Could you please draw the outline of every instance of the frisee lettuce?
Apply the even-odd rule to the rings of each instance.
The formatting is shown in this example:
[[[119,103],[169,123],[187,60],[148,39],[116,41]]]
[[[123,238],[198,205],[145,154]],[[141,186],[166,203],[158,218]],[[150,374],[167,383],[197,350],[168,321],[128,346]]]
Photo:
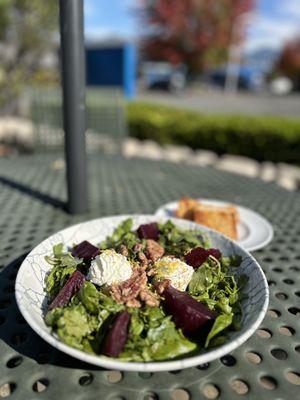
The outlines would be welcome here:
[[[196,299],[202,303],[207,305],[210,309],[217,311],[219,314],[214,323],[206,339],[205,347],[207,347],[212,343],[212,339],[216,337],[220,332],[224,332],[227,328],[231,327],[234,329],[238,328],[242,316],[240,303],[241,299],[241,290],[248,279],[242,274],[237,282],[231,271],[231,267],[236,268],[240,258],[222,258],[220,262],[211,255],[203,265],[194,272],[188,287],[188,292]]]
[[[73,257],[71,253],[63,250],[63,244],[59,243],[53,247],[53,256],[45,256],[46,262],[53,266],[53,267],[49,274],[45,279],[46,288],[45,289],[50,299],[54,298],[58,294],[59,290],[63,287],[67,280],[82,262],[82,259],[77,258]]]
[[[192,230],[187,230],[181,229],[173,224],[171,221],[166,221],[168,222],[159,225],[160,236],[159,239],[159,243],[164,247],[166,254],[171,254],[179,258],[182,258],[184,254],[185,254],[192,249],[199,246],[207,248],[211,245],[208,238],[205,234],[198,231]]]

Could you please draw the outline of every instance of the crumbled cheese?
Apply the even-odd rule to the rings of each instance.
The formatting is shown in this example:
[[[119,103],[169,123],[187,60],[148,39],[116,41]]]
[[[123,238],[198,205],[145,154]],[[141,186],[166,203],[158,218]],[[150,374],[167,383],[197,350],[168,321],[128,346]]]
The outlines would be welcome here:
[[[126,258],[126,257],[118,253],[114,249],[105,250],[92,261],[88,274],[87,279],[99,286],[106,285],[118,284],[130,278],[132,273],[132,267],[130,262]]]
[[[171,281],[171,285],[178,290],[185,291],[192,277],[194,270],[191,266],[188,265],[184,262],[176,258],[164,257],[158,261],[154,264],[154,268],[156,272],[155,279],[159,280],[168,279]]]

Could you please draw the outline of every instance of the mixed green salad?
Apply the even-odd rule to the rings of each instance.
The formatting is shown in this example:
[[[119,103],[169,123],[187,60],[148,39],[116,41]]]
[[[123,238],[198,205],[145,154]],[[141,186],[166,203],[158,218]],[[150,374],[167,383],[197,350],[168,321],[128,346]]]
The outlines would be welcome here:
[[[155,361],[175,359],[223,344],[231,331],[240,330],[242,314],[241,302],[243,296],[241,291],[247,281],[246,276],[234,277],[233,270],[239,267],[241,260],[238,256],[224,257],[218,249],[211,248],[209,237],[198,231],[180,229],[170,221],[162,224],[154,222],[140,226],[137,230],[133,230],[133,220],[127,219],[118,226],[111,236],[97,246],[85,241],[69,248],[60,243],[53,247],[53,254],[44,258],[53,267],[46,278],[45,285],[49,303],[45,318],[46,323],[63,342],[77,349],[93,354],[116,358],[126,361]]]

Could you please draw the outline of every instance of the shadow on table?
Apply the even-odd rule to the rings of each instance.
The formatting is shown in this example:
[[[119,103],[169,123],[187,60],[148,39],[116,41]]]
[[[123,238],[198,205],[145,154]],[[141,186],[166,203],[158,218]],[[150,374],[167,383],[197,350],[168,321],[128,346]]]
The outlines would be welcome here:
[[[61,200],[57,199],[53,197],[38,191],[38,190],[30,188],[30,187],[23,184],[7,178],[2,176],[0,176],[0,183],[10,187],[11,188],[19,191],[47,204],[49,204],[55,207],[56,208],[60,208],[64,210],[66,209],[66,203]]]
[[[67,368],[91,370],[103,370],[99,367],[82,362],[67,355],[57,350],[48,344],[33,331],[23,318],[16,303],[14,287],[16,275],[21,264],[27,254],[25,254],[17,258],[0,272],[0,349],[2,340],[11,348],[21,355],[31,358],[40,364],[50,364]],[[1,353],[4,357],[5,352],[2,349]]]

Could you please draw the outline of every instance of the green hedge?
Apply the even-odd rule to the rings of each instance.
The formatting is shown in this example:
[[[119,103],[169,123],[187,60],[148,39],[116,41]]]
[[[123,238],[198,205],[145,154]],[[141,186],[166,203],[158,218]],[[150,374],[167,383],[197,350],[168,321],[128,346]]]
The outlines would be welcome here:
[[[300,120],[267,116],[263,117],[257,117],[237,115],[206,115],[169,107],[144,103],[133,102],[128,104],[128,111],[129,132],[131,136],[141,139],[150,139],[162,144],[170,144],[187,145],[194,149],[200,148],[214,151],[219,154],[228,153],[247,156],[261,161],[266,160],[278,162],[300,163]]]

